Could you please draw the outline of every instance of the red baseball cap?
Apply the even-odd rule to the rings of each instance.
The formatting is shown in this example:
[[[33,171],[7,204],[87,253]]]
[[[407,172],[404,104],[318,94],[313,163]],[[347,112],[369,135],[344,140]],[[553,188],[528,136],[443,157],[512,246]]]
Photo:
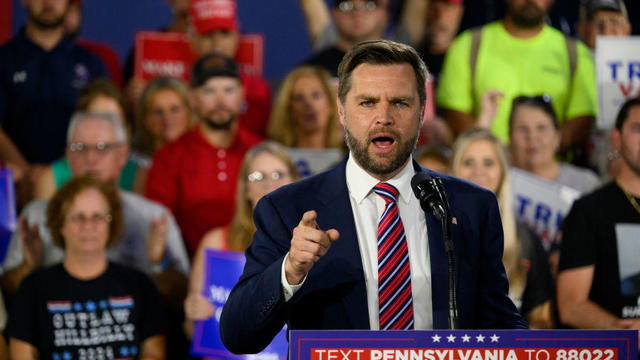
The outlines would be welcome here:
[[[188,9],[191,23],[197,32],[202,35],[218,30],[238,31],[237,14],[237,3],[233,0],[190,0]]]

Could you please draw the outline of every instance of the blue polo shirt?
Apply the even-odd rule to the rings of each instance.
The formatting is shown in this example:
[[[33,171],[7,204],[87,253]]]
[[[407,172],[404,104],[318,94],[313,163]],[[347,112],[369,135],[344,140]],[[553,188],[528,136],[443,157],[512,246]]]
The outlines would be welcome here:
[[[46,51],[26,37],[24,27],[16,36],[0,47],[0,125],[17,146],[20,151],[30,163],[49,163],[61,157],[65,150],[67,128],[80,90],[90,81],[107,75],[106,69],[100,59],[75,43],[72,38],[65,36],[51,51]]]

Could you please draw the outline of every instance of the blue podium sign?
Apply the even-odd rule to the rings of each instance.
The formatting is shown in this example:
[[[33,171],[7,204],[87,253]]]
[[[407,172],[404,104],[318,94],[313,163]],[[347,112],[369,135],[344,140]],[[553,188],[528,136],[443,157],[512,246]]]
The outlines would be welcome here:
[[[292,331],[290,338],[291,360],[297,360],[638,360],[638,331],[632,330],[451,330],[435,330],[433,331]]]
[[[203,294],[216,308],[215,315],[207,320],[196,322],[192,341],[191,354],[198,356],[212,357],[220,359],[227,359],[242,360],[251,358],[253,360],[286,360],[288,345],[286,339],[286,328],[280,331],[269,346],[259,354],[251,355],[237,355],[228,351],[221,342],[219,331],[219,319],[224,305],[232,288],[236,284],[242,273],[245,261],[244,255],[238,252],[209,250],[205,250],[205,266]]]

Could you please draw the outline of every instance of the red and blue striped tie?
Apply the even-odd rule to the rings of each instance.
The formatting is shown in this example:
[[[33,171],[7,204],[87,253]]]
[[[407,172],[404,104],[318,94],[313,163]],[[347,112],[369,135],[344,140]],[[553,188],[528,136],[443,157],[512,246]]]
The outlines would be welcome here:
[[[414,325],[412,299],[410,265],[406,238],[404,228],[400,218],[396,201],[399,192],[393,185],[386,183],[378,183],[374,188],[375,193],[381,196],[385,202],[385,209],[378,223],[378,282],[379,304],[379,326],[381,330],[402,330],[413,329]]]

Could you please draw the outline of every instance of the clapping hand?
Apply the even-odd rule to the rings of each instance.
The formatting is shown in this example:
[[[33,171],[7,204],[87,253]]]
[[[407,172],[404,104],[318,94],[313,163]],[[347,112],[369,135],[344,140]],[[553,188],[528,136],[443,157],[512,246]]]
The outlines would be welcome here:
[[[147,253],[150,261],[153,264],[158,264],[162,261],[165,250],[168,224],[168,215],[166,211],[159,217],[157,217],[152,220],[146,242]]]

